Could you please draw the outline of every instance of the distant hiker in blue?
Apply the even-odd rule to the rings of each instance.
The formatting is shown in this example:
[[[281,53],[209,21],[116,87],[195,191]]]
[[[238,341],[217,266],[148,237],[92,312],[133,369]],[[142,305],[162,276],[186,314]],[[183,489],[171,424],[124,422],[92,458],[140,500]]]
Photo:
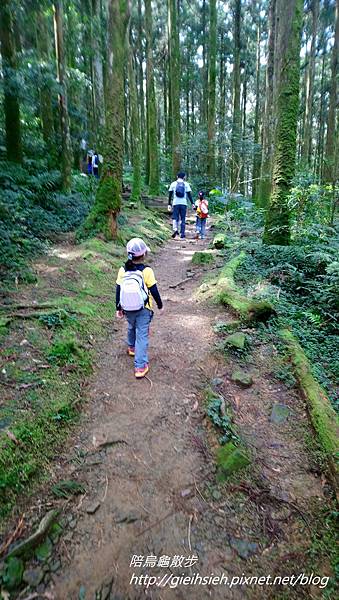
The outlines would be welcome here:
[[[88,175],[92,175],[93,174],[92,163],[92,159],[93,157],[91,153],[88,153],[87,156],[87,173]]]
[[[97,151],[95,151],[93,156],[92,159],[92,166],[93,174],[98,180],[99,178],[99,157]]]
[[[179,220],[181,220],[180,234],[180,238],[185,238],[185,224],[187,208],[187,198],[189,199],[192,205],[193,209],[195,209],[194,202],[192,196],[192,191],[189,183],[185,181],[186,176],[184,172],[178,172],[177,181],[172,182],[169,188],[169,196],[168,207],[170,211],[173,205],[173,231],[172,238],[175,238],[179,232]]]

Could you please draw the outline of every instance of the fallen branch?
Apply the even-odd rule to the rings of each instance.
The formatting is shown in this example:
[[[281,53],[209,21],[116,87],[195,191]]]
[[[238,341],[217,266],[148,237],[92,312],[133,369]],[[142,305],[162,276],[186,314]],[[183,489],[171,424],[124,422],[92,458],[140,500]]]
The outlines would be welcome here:
[[[61,308],[59,307],[54,304],[47,304],[43,303],[39,304],[17,304],[11,303],[13,304],[0,304],[0,309],[3,310],[13,309],[15,310],[20,309],[18,310],[25,309],[31,309],[35,310],[42,309],[57,309]]]
[[[44,538],[47,534],[49,530],[56,518],[59,512],[58,510],[51,510],[45,515],[41,521],[37,530],[30,536],[25,540],[20,543],[7,554],[6,559],[17,556],[21,556],[28,553],[40,543]]]
[[[171,516],[175,514],[175,511],[172,511],[168,513],[163,517],[152,524],[145,528],[140,532],[136,535],[136,537],[140,537],[142,535],[146,532],[155,527]]]
[[[194,275],[190,277],[188,277],[182,280],[175,284],[169,285],[169,289],[174,289],[187,282],[192,280],[194,277]]]
[[[294,370],[299,386],[307,404],[311,422],[316,433],[323,451],[328,461],[330,473],[331,481],[337,495],[339,490],[339,469],[337,459],[337,455],[339,448],[339,424],[338,417],[324,391],[312,374],[309,362],[301,346],[289,330],[285,329],[280,332],[281,337],[285,342],[293,364]]]
[[[0,557],[5,554],[5,553],[9,547],[20,535],[22,531],[24,522],[24,515],[22,515],[14,531],[9,536],[5,542],[4,542],[0,548]]]

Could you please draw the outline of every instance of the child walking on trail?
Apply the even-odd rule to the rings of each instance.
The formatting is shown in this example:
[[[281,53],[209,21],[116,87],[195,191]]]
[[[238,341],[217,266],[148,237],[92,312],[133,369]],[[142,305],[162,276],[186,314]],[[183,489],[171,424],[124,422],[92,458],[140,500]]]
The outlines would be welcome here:
[[[128,260],[119,270],[116,282],[116,314],[117,318],[126,317],[128,323],[127,346],[127,353],[134,358],[135,370],[135,377],[139,379],[145,377],[149,370],[148,352],[149,334],[149,327],[153,317],[152,302],[152,296],[161,314],[164,309],[153,270],[143,263],[149,249],[143,240],[139,238],[133,238],[128,242],[127,247]]]
[[[198,241],[199,237],[203,240],[205,237],[206,224],[208,215],[208,199],[204,198],[204,194],[201,190],[198,195],[198,199],[195,203],[196,209],[196,236],[195,236]]]

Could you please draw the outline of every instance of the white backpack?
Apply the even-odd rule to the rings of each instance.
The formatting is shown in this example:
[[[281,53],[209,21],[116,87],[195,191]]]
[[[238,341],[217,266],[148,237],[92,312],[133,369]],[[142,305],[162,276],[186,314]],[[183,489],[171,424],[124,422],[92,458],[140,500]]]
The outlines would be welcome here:
[[[141,271],[135,270],[137,271],[126,271],[121,284],[120,295],[120,302],[121,308],[125,311],[137,311],[142,309],[145,305],[145,303],[148,298],[148,293],[145,287],[144,279]]]

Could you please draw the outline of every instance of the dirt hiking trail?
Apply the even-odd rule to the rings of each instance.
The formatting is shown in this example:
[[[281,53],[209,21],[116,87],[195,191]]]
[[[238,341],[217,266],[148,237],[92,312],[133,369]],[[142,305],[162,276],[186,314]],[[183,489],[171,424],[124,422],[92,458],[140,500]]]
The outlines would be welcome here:
[[[193,241],[193,230],[189,226],[186,240],[170,240],[152,263],[166,310],[162,316],[155,315],[151,328],[149,378],[135,381],[132,359],[126,355],[126,322],[114,323],[114,330],[101,349],[97,370],[91,382],[87,412],[82,418],[74,447],[65,451],[62,461],[62,478],[77,477],[86,484],[87,493],[65,509],[69,525],[56,550],[58,563],[45,593],[56,600],[122,600],[144,598],[170,599],[239,598],[278,598],[282,590],[277,587],[206,585],[179,585],[162,579],[177,576],[236,576],[287,575],[307,570],[305,553],[310,543],[312,515],[324,500],[326,485],[311,460],[304,439],[308,425],[304,405],[298,394],[270,377],[270,362],[275,349],[259,343],[255,346],[250,365],[255,384],[249,389],[240,388],[229,380],[234,360],[227,360],[214,348],[218,339],[212,328],[216,322],[228,320],[225,309],[197,302],[195,294],[205,273],[201,267],[192,269],[191,260],[194,251],[203,249],[207,243]],[[216,432],[204,412],[204,389],[212,382],[232,411],[236,425],[252,454],[252,465],[227,484],[217,485],[213,450],[218,445]],[[320,589],[290,588],[288,598],[321,597]],[[289,408],[289,417],[275,424],[271,408],[277,401]],[[156,577],[161,586],[140,584],[135,579],[146,574]],[[139,558],[136,566],[130,566],[133,555]],[[174,557],[186,557],[177,567]],[[142,566],[148,557],[153,557],[150,566]],[[320,572],[330,574],[324,563]]]

